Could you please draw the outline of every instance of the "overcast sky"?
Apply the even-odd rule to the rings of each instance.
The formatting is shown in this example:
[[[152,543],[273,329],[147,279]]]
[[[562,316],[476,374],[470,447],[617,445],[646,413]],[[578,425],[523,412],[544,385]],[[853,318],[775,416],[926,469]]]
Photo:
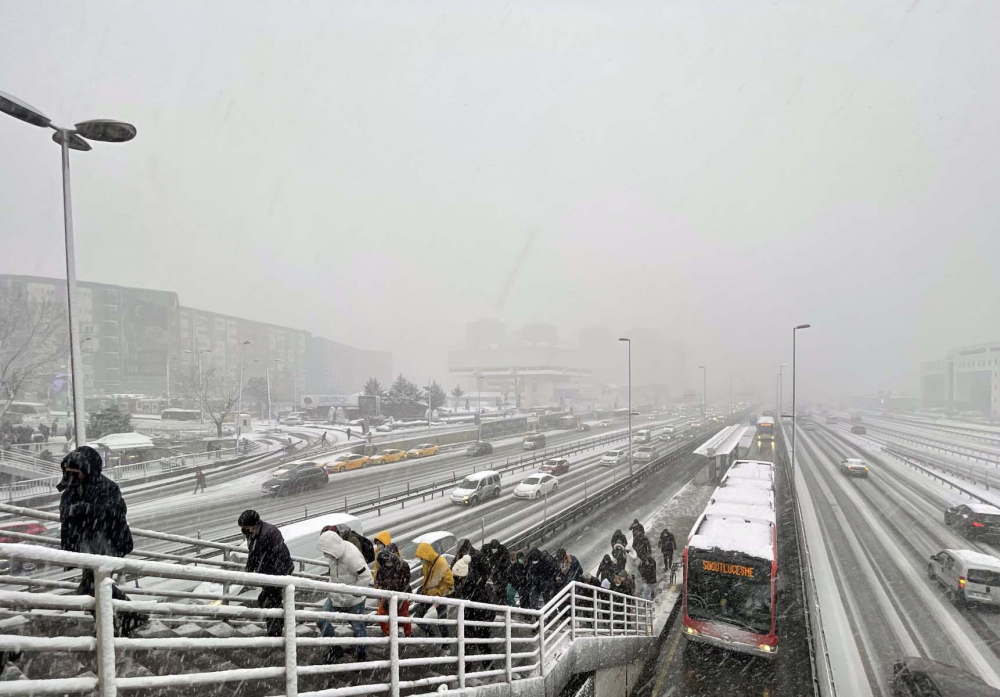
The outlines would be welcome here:
[[[585,325],[605,324],[614,332],[641,325],[684,344],[696,386],[702,361],[717,375],[740,375],[769,395],[779,363],[790,363],[791,326],[810,321],[815,327],[800,336],[801,385],[813,393],[915,388],[917,363],[957,345],[1000,339],[998,107],[1000,1],[900,0],[825,2],[388,2],[0,2],[0,90],[15,94],[64,124],[101,116],[132,121],[140,133],[133,142],[72,155],[79,278],[176,291],[184,304],[297,327],[362,347],[392,350],[397,371],[446,379],[446,351],[462,345],[465,321],[494,315],[509,323],[552,322],[568,340]],[[0,117],[0,272],[63,275],[59,152],[45,131]],[[495,306],[531,231],[538,231],[501,310]]]

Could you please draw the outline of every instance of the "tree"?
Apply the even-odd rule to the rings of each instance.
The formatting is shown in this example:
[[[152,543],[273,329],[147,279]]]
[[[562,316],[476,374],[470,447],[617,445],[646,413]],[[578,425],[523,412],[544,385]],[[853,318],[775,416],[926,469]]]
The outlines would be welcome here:
[[[450,394],[455,398],[455,406],[456,412],[459,408],[461,398],[465,395],[465,392],[458,383],[453,389]]]
[[[56,365],[65,361],[68,347],[66,333],[65,314],[62,305],[30,297],[26,291],[18,287],[4,284],[0,286],[0,418],[4,415],[10,406],[31,382],[51,372]]]
[[[433,410],[445,405],[447,401],[447,396],[444,390],[439,383],[433,381],[426,392],[426,396],[430,409]]]
[[[364,385],[363,394],[371,396],[376,396],[385,397],[386,393],[377,378],[371,376]]]
[[[134,432],[134,428],[129,411],[118,404],[113,404],[89,415],[87,426],[87,438],[95,440],[109,434]]]
[[[394,381],[386,396],[386,402],[391,405],[413,405],[419,403],[421,399],[421,390],[416,384],[408,381],[401,373]]]
[[[184,383],[183,392],[186,398],[196,403],[201,410],[203,415],[208,417],[216,426],[217,437],[221,438],[223,434],[223,424],[227,417],[233,412],[239,398],[239,379],[219,371],[213,366],[203,370],[201,376],[195,375]]]

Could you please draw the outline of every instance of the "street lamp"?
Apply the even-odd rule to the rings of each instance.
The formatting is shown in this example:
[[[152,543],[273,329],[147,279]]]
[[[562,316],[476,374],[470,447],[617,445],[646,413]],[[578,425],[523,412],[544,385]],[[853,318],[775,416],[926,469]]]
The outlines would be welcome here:
[[[268,410],[267,419],[269,425],[272,419],[272,412],[271,391],[269,375],[269,365],[270,361],[279,361],[282,359],[274,359],[268,358],[263,360],[255,359],[252,361],[255,363],[263,363],[265,368],[265,373],[267,389],[267,406]]]
[[[82,358],[78,334],[74,326],[76,319],[76,278],[69,162],[69,149],[88,151],[92,149],[87,140],[107,142],[125,142],[134,138],[137,132],[135,126],[122,122],[103,119],[84,121],[76,124],[74,128],[56,126],[41,111],[11,95],[0,91],[0,111],[34,126],[54,129],[52,140],[61,146],[64,217],[65,256],[67,280],[67,307],[68,335],[70,346],[70,369],[72,389],[75,438],[78,447],[86,443],[85,407],[82,380]]]
[[[628,428],[629,457],[630,477],[633,473],[632,435],[632,416],[631,393],[631,343],[630,338],[622,337],[618,341],[627,343],[628,347]]]
[[[251,344],[251,341],[245,340],[241,346],[240,362],[239,385],[238,399],[237,422],[236,430],[237,446],[238,451],[240,441],[242,420],[242,393],[244,382],[243,374],[244,370],[245,346]]]
[[[779,418],[780,419],[783,413],[783,368],[788,367],[786,363],[779,366],[778,385],[778,402],[777,406]]]
[[[795,446],[797,423],[796,404],[796,334],[798,330],[811,328],[811,324],[801,324],[793,328],[793,352],[792,375],[792,470],[793,493],[794,491],[794,480],[796,471],[795,466],[795,459],[796,455]]]
[[[707,371],[706,366],[702,365],[698,367],[703,371],[703,386],[702,401],[703,423],[703,427],[707,427],[707,412],[706,408],[707,396]]]

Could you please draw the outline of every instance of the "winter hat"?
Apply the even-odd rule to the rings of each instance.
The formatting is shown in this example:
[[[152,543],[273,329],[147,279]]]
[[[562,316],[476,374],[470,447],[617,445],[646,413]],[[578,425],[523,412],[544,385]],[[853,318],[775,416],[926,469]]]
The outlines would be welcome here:
[[[471,561],[471,556],[467,554],[454,563],[452,570],[453,575],[459,577],[466,577],[469,572],[469,568]]]
[[[80,471],[89,476],[95,476],[101,473],[103,466],[103,461],[99,452],[92,447],[83,445],[77,448],[65,456],[61,463],[61,468],[64,472],[69,466]]]
[[[253,509],[249,509],[240,514],[238,521],[238,525],[241,527],[250,527],[259,524],[261,520],[259,513]]]
[[[638,519],[634,519],[632,523],[629,528],[632,532],[640,531],[644,532],[644,528]]]

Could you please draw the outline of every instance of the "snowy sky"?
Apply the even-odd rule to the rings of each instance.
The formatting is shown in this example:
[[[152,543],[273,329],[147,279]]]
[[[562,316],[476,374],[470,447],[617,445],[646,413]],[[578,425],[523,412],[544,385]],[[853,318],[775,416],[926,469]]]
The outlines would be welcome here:
[[[814,391],[916,388],[916,363],[958,345],[1000,338],[1000,297],[995,282],[1000,243],[994,200],[1000,185],[997,91],[1000,55],[995,49],[1000,3],[917,0],[809,2],[348,2],[0,2],[0,85],[63,124],[102,116],[136,123],[137,140],[72,156],[79,277],[89,280],[175,290],[184,304],[298,327],[359,346],[392,350],[397,371],[446,378],[446,350],[461,346],[465,321],[495,315],[515,326],[530,321],[553,322],[568,340],[582,327],[603,323],[616,332],[642,325],[684,345],[696,386],[700,363],[743,377],[768,394],[779,363],[790,363],[791,326],[805,321],[815,325],[800,341],[801,385]],[[47,132],[0,117],[0,272],[62,275],[59,155]],[[538,232],[502,309],[495,305],[532,230]]]

